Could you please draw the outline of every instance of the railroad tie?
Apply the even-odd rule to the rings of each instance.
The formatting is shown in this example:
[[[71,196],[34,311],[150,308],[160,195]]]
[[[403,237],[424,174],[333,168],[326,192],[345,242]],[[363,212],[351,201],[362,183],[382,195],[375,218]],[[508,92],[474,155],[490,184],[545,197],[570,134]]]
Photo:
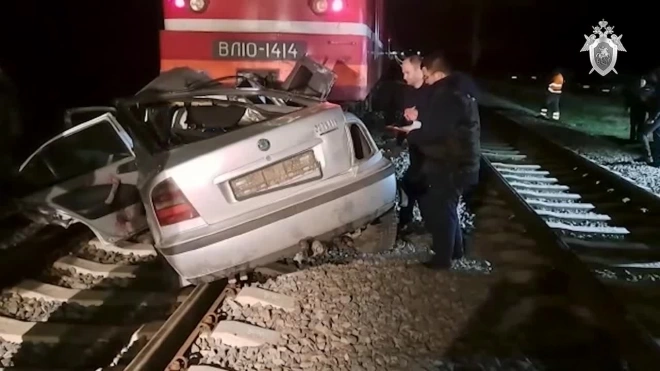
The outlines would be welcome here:
[[[142,257],[155,256],[157,255],[156,251],[152,245],[143,243],[135,243],[119,242],[116,244],[107,244],[102,242],[95,238],[90,241],[89,245],[99,250],[117,253],[124,255],[132,254],[138,256]]]
[[[532,175],[541,176],[546,176],[550,175],[550,172],[546,170],[528,169],[522,169],[500,168],[496,168],[500,173],[505,174],[519,175],[523,175],[534,176]]]
[[[244,287],[236,297],[235,301],[243,305],[251,306],[254,305],[259,304],[263,306],[270,306],[288,311],[294,311],[296,304],[295,299],[288,296],[270,291],[255,287]]]
[[[227,371],[226,369],[212,366],[208,365],[194,365],[189,367],[187,370],[190,371]]]
[[[491,163],[496,169],[500,170],[501,168],[516,169],[536,170],[540,170],[541,166],[540,165],[530,164],[510,164],[498,162],[491,162]]]
[[[85,345],[108,341],[117,337],[119,333],[125,331],[122,327],[116,326],[76,325],[60,323],[49,323],[27,322],[0,316],[0,337],[6,341],[18,344],[26,342],[35,343],[57,344],[63,341],[67,343]],[[76,334],[74,337],[69,334]]]
[[[69,255],[58,259],[53,265],[54,268],[67,271],[72,270],[81,274],[90,274],[88,275],[110,278],[134,278],[139,267],[140,266],[130,266],[115,264],[103,264]]]
[[[75,303],[87,307],[106,305],[126,306],[138,303],[153,305],[165,305],[169,304],[173,301],[170,294],[159,292],[150,292],[122,291],[116,292],[108,290],[85,290],[68,288],[45,283],[30,279],[22,281],[18,284],[2,291],[16,294],[26,298],[49,301]]]
[[[282,340],[281,334],[276,331],[259,327],[241,322],[228,320],[229,321],[220,321],[209,336],[214,339],[219,340],[224,344],[234,347],[256,347],[268,344],[279,344]]]
[[[258,346],[266,344],[279,344],[282,340],[281,334],[276,331],[236,321],[228,320],[224,321],[220,321],[209,336],[214,339],[219,340],[224,344],[235,347]],[[294,298],[281,294],[255,287],[244,287],[238,294],[234,300],[241,305],[248,306],[260,305],[266,307],[271,307],[287,311],[293,311],[296,307],[296,301]]]

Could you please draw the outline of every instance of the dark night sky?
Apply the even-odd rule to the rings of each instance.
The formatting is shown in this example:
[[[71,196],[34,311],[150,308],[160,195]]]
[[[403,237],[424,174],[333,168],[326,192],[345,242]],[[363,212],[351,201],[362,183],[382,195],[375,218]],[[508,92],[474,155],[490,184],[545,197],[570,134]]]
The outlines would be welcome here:
[[[152,78],[158,71],[158,31],[161,26],[160,0],[63,0],[56,1],[6,2],[0,15],[0,67],[7,71],[19,86],[25,114],[30,121],[53,121],[61,108],[79,105],[104,104],[114,97],[133,93]],[[586,33],[603,17],[614,26],[628,52],[619,54],[617,69],[621,74],[643,71],[660,63],[660,56],[652,42],[656,34],[654,17],[657,12],[634,5],[640,1],[615,3],[613,8],[595,4],[589,7],[586,2],[564,0],[541,2],[525,0],[484,0],[490,3],[484,14],[482,30],[483,52],[479,71],[485,73],[525,73],[543,74],[558,66],[570,69],[579,74],[585,74],[591,69],[587,53],[579,53]],[[469,0],[389,0],[392,31],[400,47],[428,50],[446,48],[459,58],[468,56],[472,15]],[[40,101],[39,110],[33,109],[36,101]]]
[[[591,34],[591,27],[596,25],[603,18],[613,25],[616,35],[623,35],[622,43],[628,52],[618,54],[617,71],[623,74],[630,72],[644,72],[660,63],[660,53],[648,43],[657,33],[657,13],[637,0],[613,3],[612,7],[582,0],[531,1],[527,0],[486,0],[489,4],[484,13],[481,33],[483,50],[480,66],[481,72],[503,72],[511,70],[533,73],[543,73],[557,66],[572,70],[577,74],[588,73],[591,68],[587,52],[579,52],[584,43],[583,34]],[[403,45],[423,49],[439,47],[454,49],[469,51],[472,17],[471,0],[458,1],[420,0],[394,0],[395,7],[393,23]]]

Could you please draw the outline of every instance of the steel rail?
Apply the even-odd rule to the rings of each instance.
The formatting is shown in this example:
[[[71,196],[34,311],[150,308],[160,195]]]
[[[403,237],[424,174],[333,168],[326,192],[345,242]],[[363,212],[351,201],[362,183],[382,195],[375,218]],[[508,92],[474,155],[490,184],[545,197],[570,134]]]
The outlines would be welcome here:
[[[223,280],[204,284],[197,286],[166,321],[140,352],[132,360],[124,370],[129,371],[148,371],[167,370],[176,359],[180,352],[189,342],[192,335],[197,333],[199,326],[203,323],[210,310],[214,310],[217,301],[227,286],[227,281]],[[188,368],[183,365],[183,369]]]

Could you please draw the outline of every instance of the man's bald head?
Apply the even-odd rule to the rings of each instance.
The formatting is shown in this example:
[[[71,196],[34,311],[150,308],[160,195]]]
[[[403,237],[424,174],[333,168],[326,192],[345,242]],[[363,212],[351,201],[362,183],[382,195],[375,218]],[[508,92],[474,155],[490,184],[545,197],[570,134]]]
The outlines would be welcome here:
[[[422,62],[422,57],[416,55],[405,58],[401,66],[404,79],[408,85],[418,88],[422,86],[424,82],[424,76],[421,68]]]

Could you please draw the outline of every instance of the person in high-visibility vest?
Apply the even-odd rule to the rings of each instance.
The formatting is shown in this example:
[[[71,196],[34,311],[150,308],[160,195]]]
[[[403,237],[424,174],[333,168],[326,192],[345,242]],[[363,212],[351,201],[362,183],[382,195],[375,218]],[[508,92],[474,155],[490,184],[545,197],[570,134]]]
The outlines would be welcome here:
[[[554,120],[559,120],[560,116],[559,103],[564,82],[564,76],[559,72],[555,72],[552,77],[551,81],[547,89],[546,96],[545,105],[541,108],[540,115],[545,118],[550,118]]]

